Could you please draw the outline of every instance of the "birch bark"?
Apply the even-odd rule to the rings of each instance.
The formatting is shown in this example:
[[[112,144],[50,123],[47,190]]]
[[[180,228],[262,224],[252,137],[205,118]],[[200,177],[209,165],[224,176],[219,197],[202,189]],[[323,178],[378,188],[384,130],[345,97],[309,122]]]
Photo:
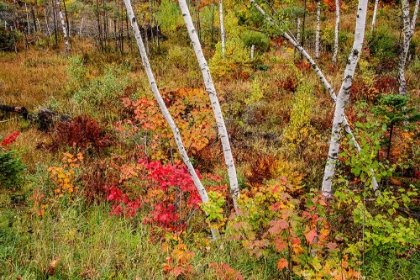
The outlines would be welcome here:
[[[328,81],[323,74],[321,70],[312,58],[301,45],[292,38],[289,34],[284,32],[283,35],[291,44],[297,48],[300,52],[308,61],[310,63],[316,74],[324,85],[333,101],[336,102],[337,98],[334,90]],[[345,116],[343,117],[343,123],[346,133],[350,135],[350,139],[354,145],[357,151],[360,152],[361,148],[354,136],[351,129]],[[273,19],[265,13],[265,11],[253,0],[249,0],[254,6],[265,18],[270,24],[279,28],[279,25],[275,23]],[[375,176],[374,169],[370,168],[372,184],[373,191],[380,189]]]
[[[320,41],[320,13],[321,1],[319,0],[317,0],[317,8],[316,25],[316,34],[315,51],[315,55],[316,59],[319,59],[319,55]]]
[[[168,123],[174,135],[175,140],[179,151],[181,155],[182,159],[188,170],[198,191],[203,203],[209,202],[209,198],[206,190],[198,177],[194,168],[191,163],[183,144],[179,130],[171,116],[169,111],[166,106],[162,97],[161,96],[148,59],[143,41],[140,32],[137,21],[132,8],[130,0],[123,0],[127,10],[127,15],[131,24],[142,60],[149,82],[152,91],[154,96],[158,103],[161,111],[163,115]],[[218,234],[217,230],[212,229],[213,240],[214,238],[215,240]]]
[[[339,32],[340,14],[340,0],[337,0],[335,1],[336,5],[336,17],[335,28],[334,45],[333,56],[332,61],[334,65],[336,64],[337,60],[338,49],[339,39]]]
[[[410,8],[408,0],[401,0],[402,7],[403,21],[403,40],[402,51],[400,54],[398,66],[399,94],[403,95],[407,95],[407,85],[405,77],[405,67],[407,59],[410,44],[415,28],[419,5],[419,0],[416,1],[412,19],[410,23]]]
[[[367,4],[369,0],[360,0],[358,6],[356,20],[356,24],[353,47],[348,59],[348,63],[344,72],[344,79],[338,94],[334,114],[333,123],[327,162],[324,173],[324,176],[322,186],[322,191],[324,196],[328,197],[332,195],[332,181],[335,174],[335,168],[338,157],[340,145],[341,131],[344,124],[345,114],[345,107],[348,102],[353,78],[355,71],[362,49],[366,24]]]
[[[225,58],[225,33],[223,17],[223,2],[224,1],[220,0],[219,7],[220,26],[221,37],[222,53],[222,58]]]
[[[64,19],[63,13],[60,6],[60,0],[57,0],[57,3],[56,3],[59,14],[60,19],[63,31],[64,39],[65,40],[66,52],[69,53],[70,51],[70,47],[68,37],[67,30]]]
[[[209,67],[203,53],[200,42],[195,29],[193,23],[186,1],[187,0],[179,0],[178,2],[194,49],[202,74],[206,89],[209,96],[213,111],[216,121],[218,130],[218,134],[221,140],[222,144],[225,162],[227,168],[230,185],[230,190],[233,200],[235,212],[237,212],[237,200],[239,197],[239,187],[237,178],[235,165],[230,145],[229,138],[220,106],[216,91],[210,72]]]
[[[378,8],[379,0],[375,0],[374,9],[372,20],[371,27],[371,34],[375,33],[374,32],[375,25],[376,21],[377,12]]]

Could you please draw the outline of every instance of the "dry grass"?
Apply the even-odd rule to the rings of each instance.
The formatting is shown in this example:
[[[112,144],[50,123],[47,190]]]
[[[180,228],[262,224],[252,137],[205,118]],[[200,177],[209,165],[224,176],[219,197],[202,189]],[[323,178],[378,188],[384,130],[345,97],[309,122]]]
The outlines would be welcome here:
[[[61,97],[63,92],[66,76],[65,68],[66,66],[65,59],[58,54],[50,52],[41,52],[32,50],[16,54],[3,53],[0,62],[0,103],[3,104],[18,106],[23,106],[30,110],[40,107],[52,96],[56,97]]]

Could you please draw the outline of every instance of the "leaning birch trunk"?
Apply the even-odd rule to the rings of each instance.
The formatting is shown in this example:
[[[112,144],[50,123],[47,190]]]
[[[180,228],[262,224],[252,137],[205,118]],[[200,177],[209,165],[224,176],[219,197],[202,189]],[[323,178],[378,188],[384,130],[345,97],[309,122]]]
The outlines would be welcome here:
[[[337,60],[338,49],[339,39],[339,32],[340,14],[340,8],[339,4],[340,0],[337,0],[335,1],[336,5],[336,17],[335,30],[334,45],[333,56],[332,61],[334,65],[336,64]]]
[[[399,94],[403,95],[407,95],[407,85],[405,77],[405,67],[407,59],[410,44],[414,31],[418,10],[419,4],[419,0],[416,1],[415,8],[412,21],[410,23],[410,8],[408,0],[402,0],[402,7],[403,25],[404,23],[403,30],[403,38],[404,36],[402,50],[400,54],[398,66]]]
[[[225,33],[223,17],[223,2],[224,1],[220,0],[219,7],[220,26],[221,40],[222,54],[222,58],[225,58]]]
[[[208,93],[216,121],[218,130],[218,134],[221,140],[222,144],[225,162],[227,168],[230,185],[230,189],[233,200],[235,210],[237,213],[237,200],[239,197],[239,188],[234,161],[227,131],[214,84],[212,80],[208,64],[203,54],[200,42],[193,24],[192,19],[187,4],[185,0],[179,0],[178,2],[181,9],[184,20],[199,64],[201,69],[207,93]]]
[[[59,12],[59,15],[63,31],[64,39],[65,40],[66,52],[69,53],[70,51],[70,47],[68,38],[67,29],[65,25],[65,23],[63,13],[60,6],[60,0],[57,0],[57,8]]]
[[[169,125],[174,135],[175,140],[183,161],[187,168],[191,176],[203,203],[209,202],[209,198],[206,190],[199,179],[193,166],[184,147],[179,130],[171,116],[161,96],[158,88],[153,74],[151,68],[146,52],[145,48],[135,16],[132,8],[130,0],[124,0],[125,5],[127,10],[127,15],[131,24],[142,60],[153,94],[159,105],[160,109],[162,113]],[[211,229],[212,233],[213,239],[216,239],[218,233],[216,229]]]
[[[344,79],[338,94],[335,107],[332,130],[327,161],[325,168],[322,186],[322,191],[324,196],[329,197],[332,195],[332,181],[335,175],[335,169],[340,147],[341,131],[344,124],[345,112],[345,107],[349,100],[350,91],[354,74],[362,49],[366,24],[367,4],[369,0],[360,0],[359,3],[357,12],[355,33],[354,37],[354,41],[351,53],[350,53],[344,74]]]
[[[293,46],[299,50],[302,55],[306,58],[311,65],[315,72],[318,77],[328,91],[333,101],[336,102],[337,98],[334,90],[318,66],[312,58],[301,45],[288,34],[283,32],[283,35]],[[354,136],[346,118],[344,116],[344,122],[343,122],[346,132],[346,133],[350,135],[350,139],[357,151],[360,152],[361,148]],[[270,24],[278,28],[280,26],[274,22],[272,18],[268,16],[265,12],[254,0],[249,0],[254,6],[265,18]],[[370,168],[372,184],[373,191],[380,189],[375,176],[374,169]]]
[[[320,41],[320,13],[321,1],[319,0],[317,0],[317,8],[316,25],[316,35],[315,52],[315,58],[318,59],[319,59],[319,55]]]
[[[379,0],[375,0],[374,9],[372,20],[371,27],[371,34],[375,33],[374,32],[375,25],[376,21],[377,12],[378,8]]]

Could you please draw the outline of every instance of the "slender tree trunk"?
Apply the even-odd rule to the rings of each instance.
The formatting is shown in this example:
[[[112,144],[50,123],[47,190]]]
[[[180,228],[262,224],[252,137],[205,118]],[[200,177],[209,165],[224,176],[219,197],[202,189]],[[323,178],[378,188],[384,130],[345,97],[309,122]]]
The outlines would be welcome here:
[[[34,28],[34,33],[37,33],[38,29],[37,28],[37,23],[34,10],[33,4],[30,4],[31,14],[33,22]]]
[[[70,24],[67,11],[65,0],[63,0],[64,15],[65,19],[67,34],[69,40],[70,37]]]
[[[26,33],[29,34],[31,33],[31,26],[29,16],[29,14],[26,2],[25,3],[26,19],[26,31],[27,29]]]
[[[416,1],[412,19],[410,23],[410,8],[408,0],[402,0],[401,3],[402,3],[403,29],[403,41],[402,50],[400,54],[398,66],[399,93],[402,95],[407,95],[407,85],[405,77],[405,67],[407,59],[410,43],[414,32],[418,10],[419,4],[419,0]]]
[[[316,36],[315,51],[315,55],[316,59],[319,59],[320,38],[320,19],[321,1],[319,0],[317,0],[317,8],[316,25]]]
[[[57,10],[54,0],[51,0],[52,2],[53,15],[54,29],[55,43],[55,47],[59,46],[58,45],[58,34],[57,17]]]
[[[379,0],[375,0],[374,9],[372,20],[371,27],[371,34],[375,33],[374,32],[375,25],[376,21],[377,13],[378,8]]]
[[[301,31],[302,37],[301,42],[301,46],[304,47],[305,41],[305,30],[306,16],[307,0],[304,0],[304,8],[303,8],[304,10],[302,26],[302,33]]]
[[[81,38],[83,25],[84,21],[84,16],[82,16],[81,22],[79,28],[79,40]]]
[[[234,161],[230,144],[229,138],[222,113],[217,95],[207,62],[203,54],[200,42],[193,24],[192,19],[187,4],[185,0],[179,0],[178,2],[181,9],[184,20],[199,64],[202,72],[203,78],[212,106],[218,129],[218,134],[222,143],[225,162],[227,167],[231,193],[233,200],[235,210],[237,213],[237,200],[239,197],[239,188]]]
[[[335,28],[334,45],[333,56],[332,61],[334,65],[336,64],[337,60],[338,49],[339,41],[339,32],[340,14],[340,0],[337,0],[335,1],[336,5],[336,19]]]
[[[254,43],[251,47],[250,58],[253,59],[254,57],[255,46]]]
[[[44,12],[45,16],[45,20],[46,26],[48,37],[51,37],[51,33],[50,31],[48,17],[49,19],[48,10],[48,6],[46,2],[45,4]]]
[[[148,31],[146,20],[145,14],[143,18],[144,19],[143,22],[143,34],[145,39],[145,43],[146,53],[149,53],[150,50],[149,49]],[[153,30],[152,29],[150,30],[153,35]],[[152,28],[151,25],[150,28]]]
[[[98,33],[99,44],[101,51],[104,51],[104,49],[102,37],[102,30],[100,18],[100,14],[99,10],[100,8],[99,4],[99,0],[96,0],[96,19],[97,23]],[[128,28],[128,22],[127,24],[127,30]],[[128,34],[128,31],[127,32]]]
[[[57,7],[59,14],[63,31],[64,39],[65,40],[66,52],[69,53],[70,51],[69,39],[68,38],[67,27],[66,27],[64,18],[63,13],[61,10],[60,5],[60,0],[57,0]]]
[[[334,90],[318,66],[312,58],[301,45],[299,45],[288,33],[283,33],[283,36],[296,48],[301,52],[302,56],[306,58],[311,65],[315,72],[318,77],[328,91],[333,101],[335,102],[337,101],[337,97]],[[344,117],[343,123],[346,133],[350,135],[350,139],[357,151],[360,152],[361,148],[358,143],[354,136],[346,118]],[[254,6],[265,18],[270,24],[276,27],[281,31],[279,25],[275,23],[273,19],[267,15],[261,7],[253,0],[249,0]],[[378,190],[379,188],[374,172],[373,168],[370,168],[372,184],[372,187],[374,191]]]
[[[340,145],[341,131],[344,124],[345,112],[345,107],[348,102],[354,74],[362,49],[366,24],[367,4],[369,0],[360,0],[359,3],[357,12],[355,33],[354,37],[354,41],[351,53],[350,53],[344,74],[344,79],[337,97],[334,114],[332,130],[328,155],[326,167],[325,168],[322,186],[322,191],[324,196],[328,197],[332,195],[332,181],[335,175],[335,169],[338,158]]]
[[[179,130],[171,116],[160,93],[155,80],[145,49],[140,32],[133,10],[131,4],[130,0],[124,0],[127,11],[128,16],[132,26],[134,32],[138,47],[142,60],[149,82],[151,88],[154,96],[158,103],[161,111],[163,115],[168,123],[174,135],[175,140],[183,161],[187,168],[191,176],[203,203],[209,202],[209,198],[206,190],[199,179],[195,170],[191,163],[187,153],[184,147]],[[217,235],[216,231],[212,229],[213,238],[215,239]]]
[[[223,0],[220,0],[219,7],[220,26],[221,37],[222,57],[223,58],[225,58],[225,33],[223,17]]]

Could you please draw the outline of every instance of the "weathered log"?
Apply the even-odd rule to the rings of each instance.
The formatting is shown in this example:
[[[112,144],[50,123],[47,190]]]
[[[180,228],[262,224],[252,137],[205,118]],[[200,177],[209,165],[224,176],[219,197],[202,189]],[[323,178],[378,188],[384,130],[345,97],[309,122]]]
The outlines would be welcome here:
[[[29,120],[32,122],[37,123],[40,130],[47,131],[58,121],[62,122],[69,121],[72,119],[71,117],[66,115],[62,115],[58,113],[45,108],[40,109],[37,113],[30,114],[25,107],[19,106],[12,106],[4,105],[0,104],[0,111],[11,112],[17,113],[22,115],[25,120]]]
[[[28,112],[26,108],[25,107],[17,106],[9,106],[1,104],[0,105],[0,110],[3,111],[8,112],[12,112],[22,114],[22,116],[26,119],[28,119]]]

